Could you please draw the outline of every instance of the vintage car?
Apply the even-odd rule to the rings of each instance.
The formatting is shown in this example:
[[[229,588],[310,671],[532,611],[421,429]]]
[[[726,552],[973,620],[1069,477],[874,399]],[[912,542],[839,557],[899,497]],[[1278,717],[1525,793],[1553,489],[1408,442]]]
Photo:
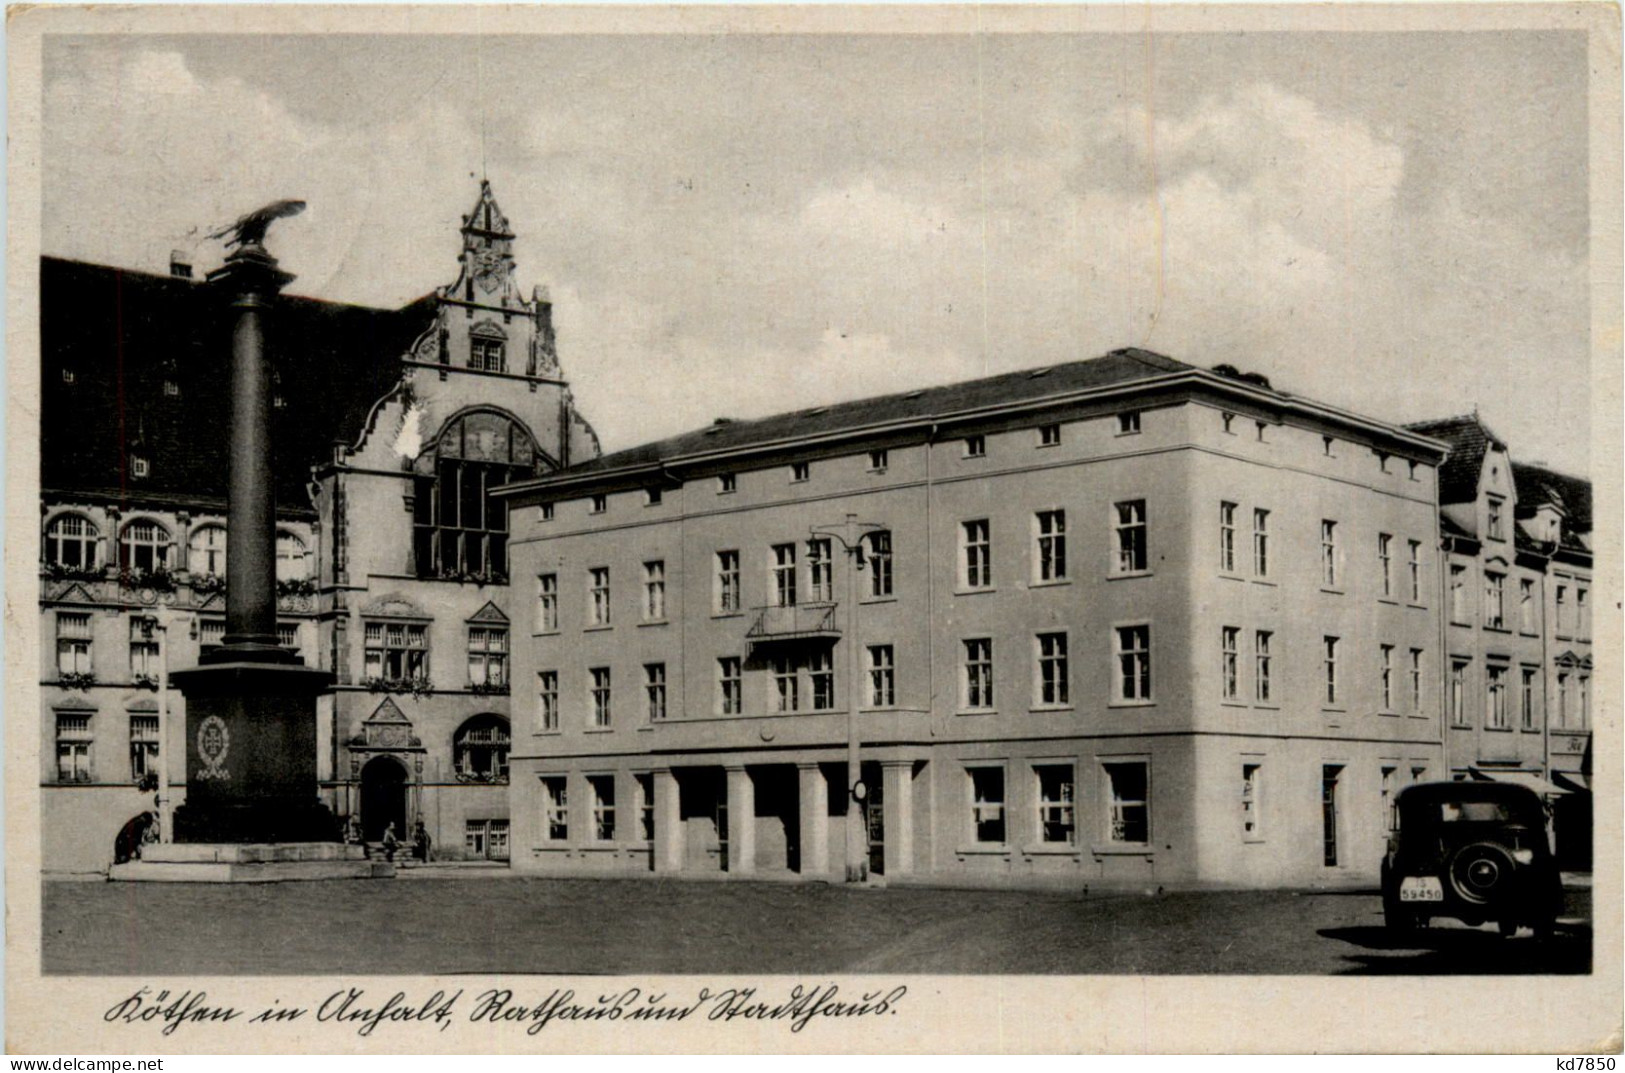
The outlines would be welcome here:
[[[1512,936],[1521,924],[1531,927],[1538,936],[1550,936],[1563,903],[1559,872],[1550,850],[1544,807],[1537,793],[1523,786],[1504,782],[1424,782],[1401,789],[1393,801],[1396,821],[1380,871],[1385,921],[1390,929],[1408,930],[1424,926],[1435,917],[1453,917],[1473,927],[1494,919],[1502,935]]]

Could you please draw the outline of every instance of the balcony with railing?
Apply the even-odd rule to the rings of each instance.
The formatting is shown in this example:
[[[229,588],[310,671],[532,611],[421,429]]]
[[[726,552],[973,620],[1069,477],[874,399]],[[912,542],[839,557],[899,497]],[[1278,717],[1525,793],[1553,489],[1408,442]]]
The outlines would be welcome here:
[[[801,641],[827,640],[832,642],[840,637],[835,615],[837,603],[826,603],[760,607],[753,609],[754,619],[745,636],[752,645]]]

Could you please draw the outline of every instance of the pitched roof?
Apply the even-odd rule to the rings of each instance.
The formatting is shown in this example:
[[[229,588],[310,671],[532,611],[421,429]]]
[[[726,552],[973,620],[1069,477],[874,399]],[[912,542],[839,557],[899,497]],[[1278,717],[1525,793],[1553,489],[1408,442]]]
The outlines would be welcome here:
[[[1506,444],[1474,415],[1460,416],[1410,423],[1405,428],[1449,443],[1449,452],[1439,471],[1439,497],[1442,505],[1473,501],[1477,499],[1484,455],[1491,445],[1504,449]]]
[[[136,502],[146,497],[205,504],[226,496],[230,327],[232,312],[216,288],[190,280],[49,257],[41,257],[41,487]],[[433,317],[434,299],[426,297],[394,311],[288,296],[278,301],[265,329],[285,407],[272,411],[275,497],[280,509],[309,511],[309,468],[331,457],[333,439],[357,440],[373,403],[393,388],[400,376],[400,357]],[[149,476],[132,479],[128,459],[134,453],[149,460]],[[179,390],[169,395],[166,380]]]
[[[1565,511],[1570,525],[1578,532],[1589,532],[1592,527],[1592,486],[1589,480],[1562,474],[1545,467],[1531,464],[1513,463],[1512,468],[1520,508],[1534,508],[1553,501]]]
[[[722,420],[710,426],[603,456],[569,468],[569,474],[605,471],[703,453],[730,450],[899,422],[944,417],[988,406],[1005,405],[1191,370],[1197,367],[1147,350],[1126,347],[1100,357],[946,385],[800,410],[747,421]]]

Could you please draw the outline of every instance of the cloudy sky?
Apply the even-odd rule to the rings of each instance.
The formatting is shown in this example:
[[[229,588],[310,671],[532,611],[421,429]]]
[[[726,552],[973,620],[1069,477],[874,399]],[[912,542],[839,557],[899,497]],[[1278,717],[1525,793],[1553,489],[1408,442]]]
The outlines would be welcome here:
[[[304,197],[310,210],[272,231],[272,246],[304,295],[394,307],[454,278],[459,226],[484,170],[517,233],[520,284],[551,287],[565,368],[608,450],[705,423],[1083,357],[1138,344],[1202,366],[1225,362],[1268,374],[1279,387],[1394,421],[1479,410],[1520,456],[1586,472],[1588,394],[1586,43],[1582,33],[1080,34],[925,36],[102,36],[46,39],[43,251],[162,272],[173,247],[211,268],[221,253],[202,233],[274,197]]]

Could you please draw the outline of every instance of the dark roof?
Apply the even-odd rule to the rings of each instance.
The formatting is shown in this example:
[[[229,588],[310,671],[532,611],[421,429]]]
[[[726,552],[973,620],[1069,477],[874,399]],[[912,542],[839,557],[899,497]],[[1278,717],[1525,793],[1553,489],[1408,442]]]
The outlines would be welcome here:
[[[1190,365],[1151,351],[1132,348],[1113,351],[1101,357],[907,392],[806,409],[747,421],[721,421],[704,428],[610,454],[569,468],[568,474],[588,473],[654,463],[658,461],[709,452],[740,449],[789,439],[829,434],[904,421],[934,419],[986,407],[1011,404],[1195,369]]]
[[[1491,445],[1505,449],[1505,444],[1473,414],[1407,424],[1406,429],[1449,443],[1449,452],[1439,471],[1439,500],[1442,506],[1477,500],[1484,455]]]
[[[156,499],[206,503],[225,498],[231,309],[217,289],[201,282],[43,256],[41,260],[41,487],[125,501]],[[266,335],[286,407],[273,411],[275,495],[280,509],[309,510],[309,467],[331,458],[333,440],[357,441],[373,403],[392,389],[401,375],[400,357],[433,319],[435,300],[425,297],[395,312],[291,296],[280,299],[267,319]],[[149,476],[131,478],[127,459],[133,453],[149,459]],[[165,393],[166,379],[178,385],[178,395]],[[73,383],[64,382],[63,370],[72,371]]]
[[[1592,531],[1592,488],[1589,480],[1559,473],[1544,467],[1530,464],[1513,463],[1512,469],[1520,510],[1532,509],[1549,502],[1556,502],[1568,516],[1567,528],[1583,533]]]

